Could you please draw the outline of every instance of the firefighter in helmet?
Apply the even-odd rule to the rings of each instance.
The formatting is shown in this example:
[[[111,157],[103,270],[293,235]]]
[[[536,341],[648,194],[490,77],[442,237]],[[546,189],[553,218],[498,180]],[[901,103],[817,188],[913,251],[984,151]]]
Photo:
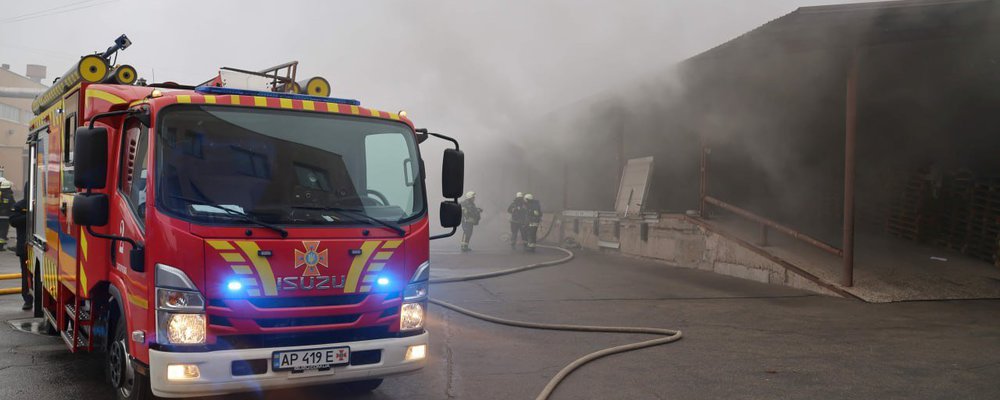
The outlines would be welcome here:
[[[527,210],[523,192],[517,192],[514,199],[508,207],[507,211],[510,215],[510,247],[515,250],[518,237],[522,232],[527,221]],[[523,241],[525,239],[522,233],[521,237]]]
[[[474,226],[479,224],[481,217],[482,209],[477,207],[475,203],[475,192],[471,191],[466,194],[465,199],[461,203],[463,214],[463,221],[462,225],[463,231],[463,236],[461,242],[461,249],[463,252],[467,252],[471,250],[469,244],[474,230]]]
[[[542,213],[540,203],[533,195],[529,193],[524,195],[524,198],[526,210],[526,223],[523,234],[523,237],[526,243],[526,250],[534,253],[536,245],[538,228],[542,219]]]
[[[11,211],[15,202],[14,194],[12,188],[12,182],[4,178],[0,177],[0,250],[4,250],[7,243],[10,221]]]
[[[26,245],[27,190],[28,186],[26,182],[25,186],[24,197],[12,205],[10,212],[10,225],[14,227],[16,231],[16,244],[14,250],[19,259],[21,267],[21,286],[23,303],[22,310],[30,310],[33,306],[33,296],[29,293],[28,280]]]

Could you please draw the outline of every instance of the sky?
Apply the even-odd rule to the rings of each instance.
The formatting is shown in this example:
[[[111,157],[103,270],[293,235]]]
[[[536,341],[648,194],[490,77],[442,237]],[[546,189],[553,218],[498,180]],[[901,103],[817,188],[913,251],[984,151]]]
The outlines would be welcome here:
[[[497,133],[492,128],[535,117],[568,103],[629,81],[633,77],[657,72],[800,7],[844,2],[833,0],[695,0],[685,1],[651,0],[462,1],[458,0],[388,1],[229,1],[45,0],[23,1],[0,0],[0,62],[10,64],[15,72],[24,73],[25,63],[47,65],[48,81],[63,74],[82,55],[105,50],[119,34],[127,33],[134,45],[119,55],[119,62],[131,64],[149,81],[204,82],[224,66],[255,70],[298,59],[300,79],[320,75],[331,81],[334,96],[360,99],[363,104],[392,112],[405,108],[418,125],[472,139]]]

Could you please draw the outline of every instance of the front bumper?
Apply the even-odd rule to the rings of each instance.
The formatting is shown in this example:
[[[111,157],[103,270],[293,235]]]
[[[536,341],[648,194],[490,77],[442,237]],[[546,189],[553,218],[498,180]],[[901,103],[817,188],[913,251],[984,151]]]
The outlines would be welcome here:
[[[428,332],[415,336],[329,344],[331,346],[349,346],[352,353],[369,350],[381,350],[381,360],[375,364],[337,366],[327,371],[306,371],[298,373],[287,371],[274,372],[269,366],[263,374],[233,376],[232,363],[236,361],[267,359],[270,366],[272,352],[316,348],[325,345],[313,345],[293,347],[267,348],[181,353],[150,350],[150,381],[153,394],[162,397],[208,396],[240,392],[254,391],[371,379],[421,369],[427,360],[404,361],[407,347],[428,344]],[[183,381],[167,381],[166,373],[168,364],[197,364],[200,370],[200,378]]]

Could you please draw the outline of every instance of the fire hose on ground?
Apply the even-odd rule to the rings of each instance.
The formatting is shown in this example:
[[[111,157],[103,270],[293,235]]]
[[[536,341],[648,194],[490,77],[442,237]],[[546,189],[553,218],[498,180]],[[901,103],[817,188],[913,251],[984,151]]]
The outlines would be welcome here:
[[[660,335],[664,337],[604,349],[593,352],[577,359],[564,367],[554,376],[550,380],[536,398],[536,400],[547,400],[559,384],[576,369],[592,361],[609,355],[637,350],[644,348],[666,344],[681,339],[683,333],[678,330],[642,327],[596,326],[541,323],[514,320],[501,318],[469,310],[450,303],[430,298],[431,303],[474,318],[503,325],[533,329],[563,331],[644,334]],[[563,264],[573,259],[575,255],[572,251],[559,247],[539,245],[539,247],[565,252],[566,256],[556,260],[548,261],[491,272],[455,277],[431,279],[429,283],[436,284],[477,280],[512,274],[538,268]]]

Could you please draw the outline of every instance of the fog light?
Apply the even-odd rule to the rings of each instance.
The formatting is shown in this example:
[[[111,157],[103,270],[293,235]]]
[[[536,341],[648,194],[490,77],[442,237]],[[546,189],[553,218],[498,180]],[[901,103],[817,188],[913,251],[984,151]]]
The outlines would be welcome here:
[[[170,314],[168,321],[167,328],[168,339],[170,343],[177,344],[200,344],[205,342],[206,332],[206,320],[204,314]]]
[[[417,345],[415,346],[409,346],[406,353],[405,357],[405,361],[411,361],[424,359],[426,355],[426,345]]]
[[[400,323],[400,330],[414,330],[423,328],[424,312],[424,307],[419,303],[404,303],[401,308]]]
[[[167,365],[167,379],[172,381],[177,380],[188,380],[200,378],[200,371],[198,365],[188,364]]]

